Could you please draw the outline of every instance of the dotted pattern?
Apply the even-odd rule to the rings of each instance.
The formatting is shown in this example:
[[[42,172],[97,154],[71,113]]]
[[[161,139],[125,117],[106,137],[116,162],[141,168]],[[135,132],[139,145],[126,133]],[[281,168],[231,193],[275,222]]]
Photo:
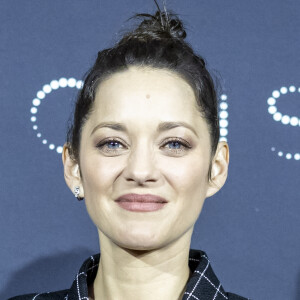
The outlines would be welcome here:
[[[276,122],[280,122],[284,125],[289,125],[294,127],[299,126],[300,126],[300,119],[296,116],[284,115],[280,112],[278,110],[276,105],[277,99],[279,99],[281,95],[284,95],[289,93],[293,94],[294,93],[300,93],[300,87],[296,89],[296,87],[292,85],[289,87],[282,87],[278,90],[274,90],[272,93],[272,97],[269,97],[267,101],[268,105],[269,105],[268,110],[269,114],[271,114]],[[271,150],[272,152],[277,153],[278,156],[286,159],[289,160],[293,159],[299,161],[300,159],[300,153],[285,153],[275,147],[272,147]]]
[[[288,153],[290,152],[284,153],[284,152],[280,150],[278,151],[274,146],[273,148],[272,146],[271,151],[277,153],[278,156],[280,157],[287,158],[285,159],[289,160],[293,159],[299,161],[300,159],[300,153]]]
[[[220,137],[219,141],[226,141],[227,143],[228,127],[228,110],[227,95],[223,94],[220,97],[219,111],[219,115],[220,123],[219,121],[220,127]]]
[[[56,150],[57,153],[62,153],[63,147],[62,145],[56,145],[48,140],[38,129],[39,129],[37,122],[38,108],[45,100],[47,95],[56,90],[60,88],[67,88],[65,87],[81,89],[83,85],[83,82],[74,78],[61,78],[58,80],[52,80],[49,84],[45,84],[40,91],[37,92],[36,97],[32,101],[32,106],[30,110],[31,114],[30,120],[33,124],[32,129],[37,132],[36,134],[37,138],[40,139],[43,145],[47,145],[49,150]]]

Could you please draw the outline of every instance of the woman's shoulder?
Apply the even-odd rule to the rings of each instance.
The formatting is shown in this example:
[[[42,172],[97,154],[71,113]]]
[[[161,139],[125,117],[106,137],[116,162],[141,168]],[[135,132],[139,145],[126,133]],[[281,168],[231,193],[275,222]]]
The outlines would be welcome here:
[[[61,290],[61,291],[42,293],[36,293],[21,295],[17,296],[7,299],[8,300],[67,300],[67,295],[69,290]]]

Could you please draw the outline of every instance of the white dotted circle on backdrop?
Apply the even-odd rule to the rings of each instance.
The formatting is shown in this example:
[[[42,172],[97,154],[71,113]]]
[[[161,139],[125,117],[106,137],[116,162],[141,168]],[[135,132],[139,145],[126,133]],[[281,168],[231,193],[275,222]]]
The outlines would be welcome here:
[[[39,130],[37,122],[38,108],[45,100],[46,96],[55,90],[62,88],[67,88],[65,87],[81,89],[83,84],[82,80],[77,80],[74,78],[61,78],[58,80],[52,80],[49,84],[45,84],[40,91],[37,92],[36,97],[32,101],[32,106],[30,110],[31,114],[31,118],[30,119],[33,124],[33,130],[37,132],[36,136],[41,140],[42,144],[47,145],[49,150],[56,150],[57,153],[62,153],[63,148],[62,145],[55,145],[55,143],[51,142],[45,137],[43,135]]]
[[[298,90],[299,94],[300,92],[300,88],[297,89],[296,87],[292,85],[288,88],[286,87],[282,87],[278,90],[274,90],[272,93],[272,96],[268,98],[267,102],[269,106],[268,108],[268,112],[272,115],[273,115],[273,119],[278,122],[280,122],[285,125],[298,126],[300,126],[300,121],[299,117],[295,116],[284,115],[278,111],[276,104],[277,99],[279,99],[281,95],[284,95],[290,93],[294,93]]]
[[[268,112],[272,115],[273,115],[273,119],[277,122],[281,122],[283,125],[300,126],[300,118],[296,116],[283,115],[281,112],[279,112],[276,106],[276,102],[278,98],[282,95],[284,95],[290,93],[294,93],[298,91],[299,94],[300,92],[300,88],[296,88],[293,84],[289,87],[282,87],[278,90],[274,90],[272,93],[272,96],[267,99],[267,102],[269,106],[268,108]],[[280,157],[282,157],[288,160],[294,159],[295,160],[300,160],[300,153],[285,153],[281,150],[277,151],[275,147],[271,147],[271,151],[275,152]]]
[[[219,141],[227,141],[228,129],[228,110],[227,112],[228,106],[227,99],[227,95],[223,94],[220,97],[219,111],[219,115],[220,123],[219,121],[220,127],[220,137]]]
[[[272,146],[271,151],[277,153],[278,156],[281,157],[285,158],[285,159],[289,160],[293,159],[299,161],[300,159],[300,153],[288,153],[290,152],[284,153],[284,152],[279,150],[278,152],[274,146],[273,148]]]

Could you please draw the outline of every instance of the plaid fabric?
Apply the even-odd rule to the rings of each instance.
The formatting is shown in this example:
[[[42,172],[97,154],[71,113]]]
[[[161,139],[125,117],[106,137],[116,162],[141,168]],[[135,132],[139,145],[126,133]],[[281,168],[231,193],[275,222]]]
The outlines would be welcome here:
[[[218,279],[214,273],[206,253],[200,250],[190,249],[189,258],[189,267],[192,271],[192,275],[187,283],[185,292],[182,300],[246,300],[246,298],[230,293],[225,292]],[[88,285],[92,283],[96,276],[100,257],[100,253],[92,256],[85,261],[76,275],[74,280],[70,289],[61,291],[38,294],[34,294],[19,296],[8,299],[9,300],[89,300],[88,295]]]

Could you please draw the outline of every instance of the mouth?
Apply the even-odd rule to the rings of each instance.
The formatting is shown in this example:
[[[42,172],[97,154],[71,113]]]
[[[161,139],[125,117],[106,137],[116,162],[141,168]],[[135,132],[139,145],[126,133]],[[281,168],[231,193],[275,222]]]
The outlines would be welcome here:
[[[124,209],[129,211],[142,212],[146,212],[155,211],[163,208],[168,202],[167,200],[159,196],[154,195],[150,194],[125,194],[116,199],[115,201],[118,205]]]

